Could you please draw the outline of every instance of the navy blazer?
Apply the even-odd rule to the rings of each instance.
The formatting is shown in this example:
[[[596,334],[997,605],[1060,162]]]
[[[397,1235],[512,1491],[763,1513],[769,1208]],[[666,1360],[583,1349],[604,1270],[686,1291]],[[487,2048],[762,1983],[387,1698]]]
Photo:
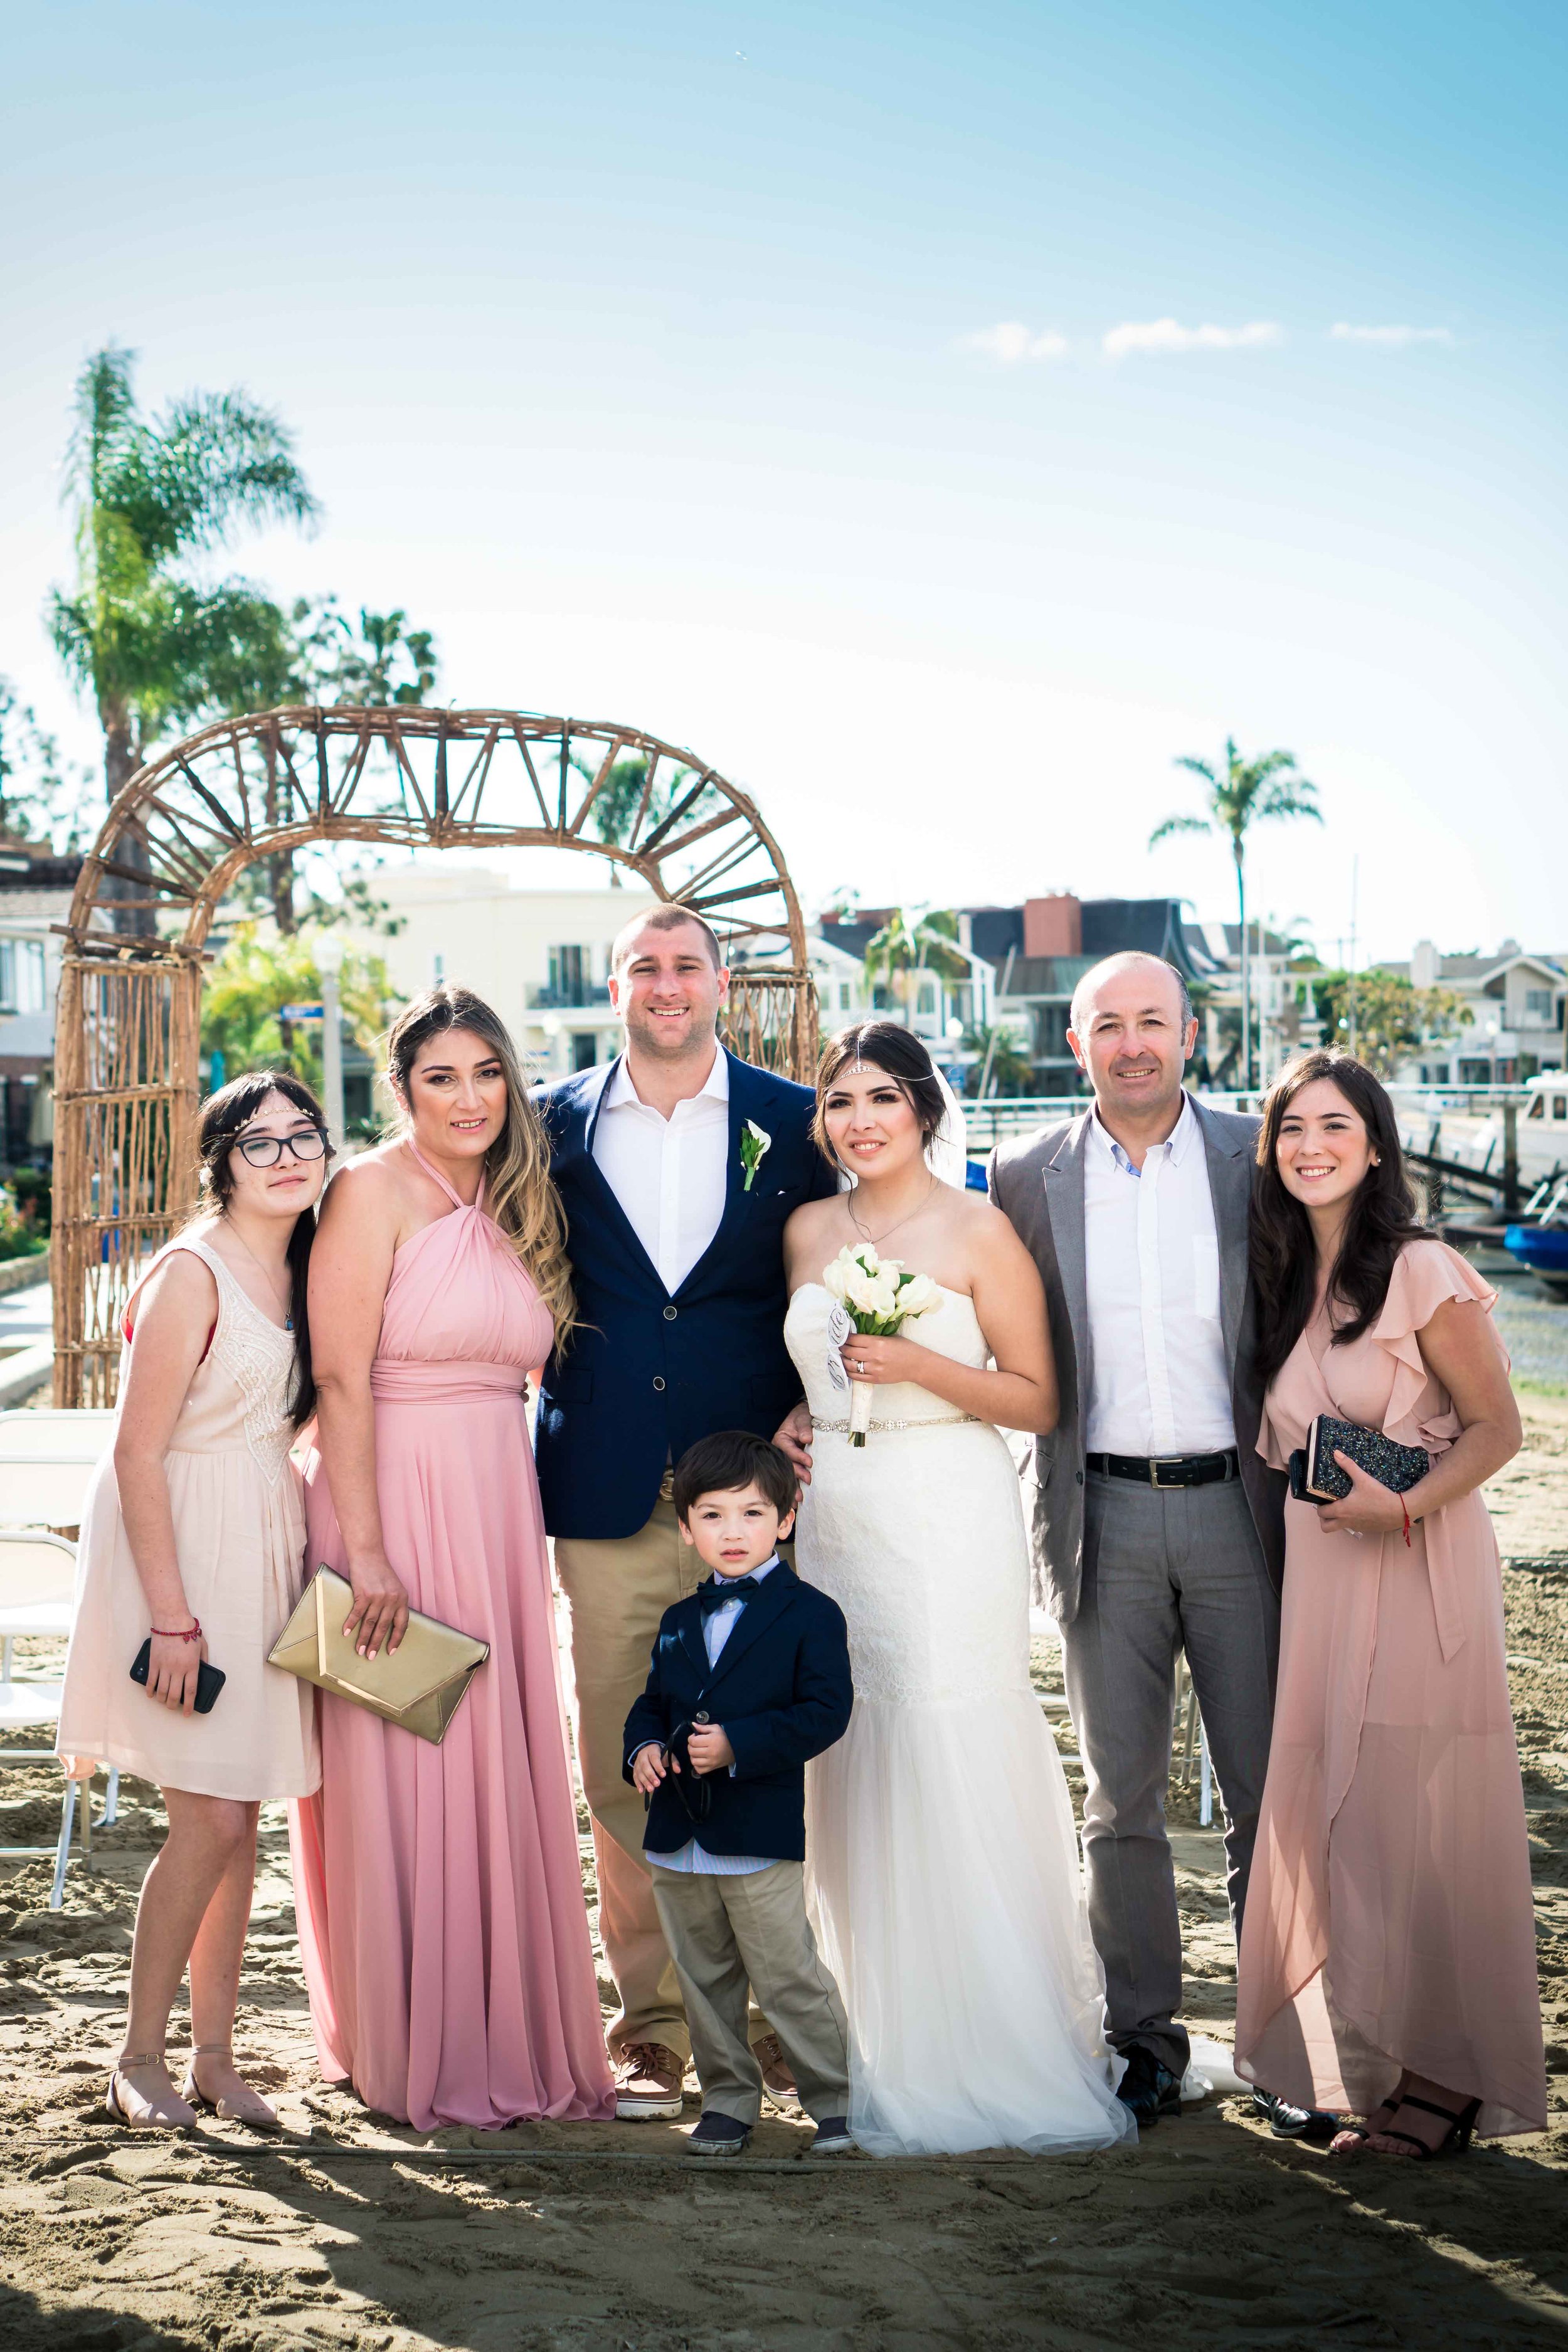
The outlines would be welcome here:
[[[853,1693],[845,1618],[837,1604],[780,1561],[731,1629],[716,1664],[708,1664],[700,1601],[693,1594],[665,1612],[654,1646],[647,1687],[627,1716],[623,1773],[629,1781],[635,1750],[651,1739],[664,1743],[700,1708],[726,1732],[736,1767],[703,1777],[712,1795],[709,1818],[694,1825],[668,1774],[650,1801],[644,1845],[654,1855],[679,1851],[695,1836],[710,1853],[799,1861],[805,1854],[804,1764],[841,1738],[850,1718]]]
[[[553,1353],[544,1370],[536,1429],[537,1466],[546,1526],[554,1538],[621,1538],[640,1530],[652,1514],[667,1466],[700,1438],[733,1427],[771,1437],[803,1393],[783,1337],[787,1305],[782,1240],[785,1220],[801,1202],[834,1192],[837,1179],[810,1138],[813,1093],[807,1088],[729,1055],[729,1145],[725,1207],[712,1243],[671,1297],[593,1157],[594,1134],[603,1096],[618,1061],[556,1083],[533,1096],[551,1145],[552,1172],[563,1207],[579,1320],[564,1354]],[[748,1119],[772,1138],[747,1191],[739,1139]]]

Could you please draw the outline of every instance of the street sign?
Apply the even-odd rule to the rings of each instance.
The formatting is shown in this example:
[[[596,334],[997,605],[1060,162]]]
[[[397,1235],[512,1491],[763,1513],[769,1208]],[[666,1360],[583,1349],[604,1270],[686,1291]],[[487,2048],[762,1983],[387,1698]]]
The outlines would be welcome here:
[[[323,1005],[319,1002],[312,1003],[299,1003],[286,1004],[279,1008],[279,1018],[292,1022],[321,1021],[323,1017]]]

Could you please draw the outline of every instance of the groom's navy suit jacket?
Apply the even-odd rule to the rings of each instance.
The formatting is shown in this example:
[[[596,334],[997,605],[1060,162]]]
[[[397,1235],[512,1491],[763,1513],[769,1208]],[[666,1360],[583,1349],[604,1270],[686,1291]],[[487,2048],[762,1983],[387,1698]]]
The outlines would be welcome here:
[[[636,1748],[652,1740],[665,1743],[700,1709],[726,1731],[736,1768],[703,1776],[710,1793],[710,1813],[700,1824],[692,1822],[668,1773],[650,1801],[644,1848],[655,1856],[681,1849],[694,1837],[712,1854],[747,1854],[780,1861],[804,1859],[804,1764],[841,1738],[851,1717],[853,1693],[845,1617],[832,1598],[802,1580],[782,1561],[773,1567],[729,1633],[716,1663],[709,1664],[699,1598],[693,1593],[666,1611],[655,1641],[647,1685],[627,1716],[623,1773],[629,1780]]]
[[[729,1136],[724,1210],[710,1245],[672,1295],[668,1292],[592,1153],[602,1097],[617,1064],[595,1068],[542,1089],[533,1097],[550,1140],[552,1175],[564,1212],[579,1321],[563,1354],[552,1353],[543,1375],[536,1433],[537,1467],[547,1529],[553,1537],[604,1539],[628,1537],[649,1520],[667,1466],[700,1437],[738,1427],[770,1438],[802,1393],[783,1338],[786,1297],[782,1244],[784,1223],[802,1202],[834,1192],[837,1179],[808,1134],[814,1097],[808,1088],[729,1055]],[[748,1192],[739,1146],[748,1119],[772,1138]]]

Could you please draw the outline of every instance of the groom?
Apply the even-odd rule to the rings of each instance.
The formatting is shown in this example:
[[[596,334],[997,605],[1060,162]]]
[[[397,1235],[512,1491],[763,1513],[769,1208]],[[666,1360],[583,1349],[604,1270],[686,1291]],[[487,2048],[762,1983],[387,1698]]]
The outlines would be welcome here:
[[[1120,2093],[1143,2127],[1176,2108],[1190,2042],[1176,2016],[1184,1993],[1181,1935],[1165,1818],[1177,1656],[1187,1655],[1225,1807],[1229,1905],[1237,1937],[1268,1761],[1279,1639],[1285,1480],[1256,1453],[1262,1391],[1254,1369],[1247,1232],[1258,1119],[1213,1110],[1182,1088],[1197,1029],[1181,975],[1159,958],[1129,952],[1096,964],[1077,984],[1068,1042],[1094,1087],[1093,1107],[1070,1122],[997,1150],[991,1192],[1035,1256],[1043,1277],[1062,1402],[1058,1429],[1035,1442],[1035,1533],[1062,1639],[1068,1695],[1087,1770],[1084,1849],[1091,1930],[1106,1972],[1109,2038],[1128,2062]],[[1280,2137],[1321,2136],[1320,2120],[1262,2092],[1256,2102]]]
[[[800,1399],[800,1382],[784,1347],[784,1223],[803,1201],[833,1191],[836,1180],[810,1139],[811,1090],[741,1061],[718,1045],[717,1018],[729,980],[716,935],[699,913],[670,903],[635,917],[613,943],[609,990],[626,1033],[623,1056],[550,1087],[535,1097],[552,1146],[552,1171],[565,1213],[578,1319],[566,1349],[552,1354],[542,1381],[536,1438],[540,1493],[571,1618],[579,1763],[593,1824],[601,1937],[620,2003],[608,2032],[621,2117],[678,2116],[690,2039],[643,1850],[644,1804],[622,1776],[625,1718],[644,1687],[662,1614],[694,1590],[702,1564],[680,1540],[671,1493],[671,1465],[696,1440],[735,1427],[770,1437]],[[794,2088],[781,2049],[764,2028],[755,2048],[770,2091]]]

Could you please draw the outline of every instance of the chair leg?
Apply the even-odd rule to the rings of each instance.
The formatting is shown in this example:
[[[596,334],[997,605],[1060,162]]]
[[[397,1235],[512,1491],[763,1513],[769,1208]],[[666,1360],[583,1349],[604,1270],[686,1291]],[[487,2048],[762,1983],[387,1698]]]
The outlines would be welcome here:
[[[62,1908],[64,1885],[77,1801],[78,1785],[74,1780],[67,1780],[63,1803],[61,1830],[57,1850],[55,1872],[49,1905],[51,1911]]]
[[[100,1815],[97,1826],[103,1828],[114,1826],[117,1821],[118,1791],[120,1776],[118,1768],[110,1768],[103,1811]]]
[[[1200,1818],[1200,1826],[1206,1828],[1212,1825],[1214,1813],[1212,1765],[1206,1727],[1201,1727]]]
[[[0,1681],[10,1683],[13,1675],[14,1641],[12,1636],[6,1635],[0,1642]]]

